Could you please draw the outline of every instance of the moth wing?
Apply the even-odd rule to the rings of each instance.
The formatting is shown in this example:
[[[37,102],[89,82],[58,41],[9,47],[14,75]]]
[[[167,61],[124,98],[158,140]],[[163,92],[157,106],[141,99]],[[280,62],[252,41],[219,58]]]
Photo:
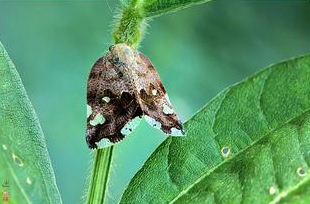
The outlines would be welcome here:
[[[134,72],[136,83],[138,86],[138,90],[137,97],[142,111],[145,116],[146,121],[155,128],[160,129],[166,134],[174,136],[181,136],[185,135],[182,123],[179,119],[172,106],[168,96],[157,72],[152,64],[148,58],[141,53],[139,53],[139,57],[137,59],[137,68]]]
[[[96,143],[103,139],[107,139],[113,143],[119,142],[122,139],[134,129],[132,128],[126,132],[122,131],[126,124],[131,122],[133,118],[141,116],[142,114],[141,110],[137,101],[130,83],[119,71],[116,65],[110,62],[106,56],[98,59],[92,68],[89,75],[87,87],[87,125],[86,140],[90,148],[98,148]]]

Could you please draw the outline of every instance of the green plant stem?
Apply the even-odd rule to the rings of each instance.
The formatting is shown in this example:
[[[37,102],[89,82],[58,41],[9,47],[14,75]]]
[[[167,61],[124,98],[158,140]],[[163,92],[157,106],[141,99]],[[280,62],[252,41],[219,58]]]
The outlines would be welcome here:
[[[86,204],[101,204],[105,203],[106,190],[108,181],[109,179],[109,173],[112,159],[113,147],[113,146],[110,147],[96,150],[95,153],[94,158],[94,162],[91,171],[91,175],[87,196]]]
[[[145,24],[145,20],[143,12],[143,9],[135,3],[132,3],[127,5],[123,5],[122,12],[121,14],[118,14],[118,20],[113,33],[115,43],[126,43],[134,47],[137,47],[140,41],[143,28]]]
[[[145,29],[147,20],[161,15],[179,10],[200,4],[212,1],[213,0],[132,0],[122,6],[121,13],[117,15],[117,20],[113,34],[114,39],[115,43],[126,43],[134,47],[137,47],[140,41]]]

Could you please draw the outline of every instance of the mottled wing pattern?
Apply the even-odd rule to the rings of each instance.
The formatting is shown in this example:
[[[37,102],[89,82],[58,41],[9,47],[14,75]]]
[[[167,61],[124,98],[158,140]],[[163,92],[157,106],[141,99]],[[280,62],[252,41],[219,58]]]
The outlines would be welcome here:
[[[114,143],[124,139],[124,134],[122,134],[122,129],[131,119],[142,115],[142,113],[133,91],[132,85],[128,78],[120,71],[119,67],[121,64],[112,61],[108,53],[107,55],[97,60],[97,61],[92,68],[88,79],[87,92],[87,107],[88,111],[87,116],[87,125],[86,140],[90,148],[97,148],[96,142],[98,142],[104,138],[109,139],[110,142]]]
[[[146,121],[154,127],[162,130],[164,133],[175,136],[181,136],[185,134],[182,124],[175,112],[171,104],[167,94],[158,74],[154,67],[148,58],[141,53],[137,57],[137,66],[133,73],[136,85],[138,88],[137,92],[139,104],[145,116]]]

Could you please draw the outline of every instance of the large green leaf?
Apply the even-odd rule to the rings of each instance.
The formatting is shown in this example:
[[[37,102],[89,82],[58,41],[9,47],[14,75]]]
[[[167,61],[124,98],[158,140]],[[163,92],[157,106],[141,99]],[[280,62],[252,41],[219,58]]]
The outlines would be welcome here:
[[[9,191],[9,203],[22,204],[26,204],[30,203],[37,204],[57,204],[62,203],[56,184],[54,174],[49,157],[41,128],[33,108],[28,98],[20,78],[14,65],[10,59],[2,44],[0,42],[0,133],[1,155],[1,172],[0,170],[1,181],[4,185],[8,184],[9,186],[2,187],[2,191]]]
[[[215,203],[220,204],[249,203],[253,204],[274,203],[309,203],[310,167],[310,56],[308,55],[274,65],[236,85],[232,86],[221,93],[206,106],[192,117],[185,125],[187,136],[182,138],[168,138],[160,145],[130,182],[122,198],[121,203],[176,203]]]

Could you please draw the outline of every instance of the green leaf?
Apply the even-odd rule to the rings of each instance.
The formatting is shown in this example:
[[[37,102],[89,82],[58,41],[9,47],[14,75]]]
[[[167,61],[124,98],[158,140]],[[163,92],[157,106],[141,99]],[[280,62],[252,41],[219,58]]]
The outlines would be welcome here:
[[[88,188],[87,195],[86,204],[103,204],[105,203],[106,193],[106,188],[108,183],[109,177],[109,173],[112,160],[113,148],[113,146],[111,146],[107,148],[102,148],[95,151],[95,155],[93,161],[93,166],[91,171],[91,175]]]
[[[284,204],[309,204],[310,202],[310,186],[307,182],[306,184],[302,186],[294,192],[288,195],[279,202],[279,203]]]
[[[8,187],[2,187],[2,191],[9,191],[9,203],[21,204],[19,203],[27,204],[31,203],[35,204],[44,203],[57,204],[62,203],[56,184],[54,173],[44,139],[43,133],[40,126],[34,110],[28,98],[18,73],[0,41],[0,125],[0,130],[1,160],[1,169],[0,173],[2,185],[8,184]]]
[[[116,15],[116,21],[114,30],[113,35],[115,43],[126,43],[134,47],[137,47],[145,30],[147,25],[146,20],[168,13],[172,12],[200,4],[212,1],[213,0],[128,0],[123,3],[121,7],[120,13]]]
[[[143,10],[146,17],[155,17],[172,12],[173,12],[190,7],[196,5],[212,1],[214,0],[146,0],[142,2],[143,6]]]
[[[294,203],[301,201],[309,201],[309,196],[310,176],[310,76],[310,56],[307,55],[271,66],[250,78],[225,90],[191,118],[185,125],[187,136],[182,138],[168,138],[158,147],[131,181],[121,199],[121,203],[175,203],[213,203],[220,204],[249,203],[253,204],[274,203],[288,203],[297,198],[301,198]]]

